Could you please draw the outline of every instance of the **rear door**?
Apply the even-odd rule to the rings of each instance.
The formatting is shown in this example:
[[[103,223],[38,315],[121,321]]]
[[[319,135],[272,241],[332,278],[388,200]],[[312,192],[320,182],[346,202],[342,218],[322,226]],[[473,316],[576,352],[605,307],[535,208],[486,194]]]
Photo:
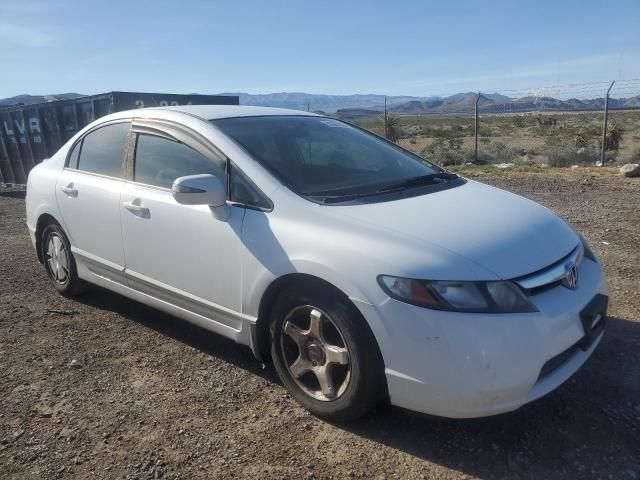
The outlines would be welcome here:
[[[79,273],[84,277],[83,267],[88,268],[92,273],[108,279],[124,283],[124,253],[122,243],[120,196],[124,181],[124,154],[130,131],[130,121],[121,121],[100,126],[87,134],[73,146],[66,165],[56,184],[56,196],[65,230],[70,239],[71,249],[79,264]]]
[[[127,184],[122,194],[122,219],[127,281],[130,287],[236,329],[240,328],[239,313],[241,309],[241,228],[245,209],[237,206],[231,207],[229,218],[224,221],[216,219],[211,208],[204,205],[180,205],[174,200],[170,188],[175,179],[182,176],[198,174],[216,174],[226,185],[226,160],[221,156],[215,160],[205,155],[194,146],[147,130],[137,131],[134,124],[135,148],[130,175],[133,181]]]

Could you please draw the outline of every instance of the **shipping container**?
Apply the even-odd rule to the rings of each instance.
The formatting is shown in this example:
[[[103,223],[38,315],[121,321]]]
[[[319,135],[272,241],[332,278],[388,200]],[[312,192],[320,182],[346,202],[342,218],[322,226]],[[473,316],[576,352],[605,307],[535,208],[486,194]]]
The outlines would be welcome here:
[[[148,107],[204,104],[209,105],[239,105],[238,96],[208,95],[194,95],[123,92],[111,92],[102,94],[36,104],[0,107],[0,184],[24,185],[30,170],[33,166],[52,155],[67,141],[81,129],[96,119],[113,112]]]

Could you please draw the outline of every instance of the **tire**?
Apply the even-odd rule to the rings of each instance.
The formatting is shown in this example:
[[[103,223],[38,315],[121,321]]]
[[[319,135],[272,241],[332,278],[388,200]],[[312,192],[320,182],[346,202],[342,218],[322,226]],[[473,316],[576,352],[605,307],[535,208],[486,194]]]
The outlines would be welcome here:
[[[329,421],[344,422],[356,419],[372,409],[384,396],[385,388],[383,361],[376,341],[367,323],[346,298],[329,288],[315,285],[301,284],[287,289],[278,296],[270,316],[270,331],[271,355],[277,372],[285,387],[298,403],[315,415]]]
[[[61,294],[66,297],[71,297],[79,294],[86,290],[86,284],[78,277],[77,272],[76,263],[71,250],[69,240],[60,226],[55,223],[51,223],[43,229],[41,240],[41,253],[44,265],[48,276],[55,289]]]

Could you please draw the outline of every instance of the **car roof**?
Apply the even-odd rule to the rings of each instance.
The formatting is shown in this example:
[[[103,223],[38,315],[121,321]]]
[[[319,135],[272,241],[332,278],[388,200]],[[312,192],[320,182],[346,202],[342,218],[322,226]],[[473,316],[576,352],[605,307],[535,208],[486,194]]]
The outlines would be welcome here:
[[[313,116],[317,116],[316,114],[304,111],[269,107],[265,107],[237,105],[181,105],[183,106],[155,107],[147,110],[163,110],[180,112],[194,115],[206,120],[241,117],[266,116],[294,115]]]

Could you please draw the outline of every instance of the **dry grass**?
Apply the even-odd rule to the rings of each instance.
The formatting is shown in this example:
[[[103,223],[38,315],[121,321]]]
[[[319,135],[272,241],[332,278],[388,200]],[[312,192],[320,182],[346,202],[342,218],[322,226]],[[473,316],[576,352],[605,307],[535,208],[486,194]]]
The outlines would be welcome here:
[[[608,177],[619,176],[618,168],[614,167],[585,167],[575,168],[543,167],[539,165],[517,165],[507,168],[499,168],[491,164],[485,165],[462,165],[450,166],[450,170],[463,176],[472,177],[493,177],[522,178],[530,175],[543,176],[547,176],[556,178],[560,177],[566,179],[585,179],[597,177],[601,178]]]
[[[512,162],[519,164],[553,164],[569,166],[576,163],[583,165],[594,165],[598,161],[602,135],[602,112],[558,113],[544,113],[510,114],[498,114],[482,115],[479,119],[479,139],[478,146],[479,158],[490,163]],[[474,136],[473,117],[469,115],[445,115],[441,116],[399,116],[399,145],[436,162],[440,162],[439,158],[446,158],[448,163],[463,163],[469,159],[474,147]],[[607,153],[607,161],[617,164],[637,162],[640,157],[640,110],[610,112],[609,125],[614,126],[621,135],[618,149]],[[375,119],[364,119],[358,122],[362,126],[377,132],[381,126]],[[452,139],[458,148],[452,153],[448,146]]]

